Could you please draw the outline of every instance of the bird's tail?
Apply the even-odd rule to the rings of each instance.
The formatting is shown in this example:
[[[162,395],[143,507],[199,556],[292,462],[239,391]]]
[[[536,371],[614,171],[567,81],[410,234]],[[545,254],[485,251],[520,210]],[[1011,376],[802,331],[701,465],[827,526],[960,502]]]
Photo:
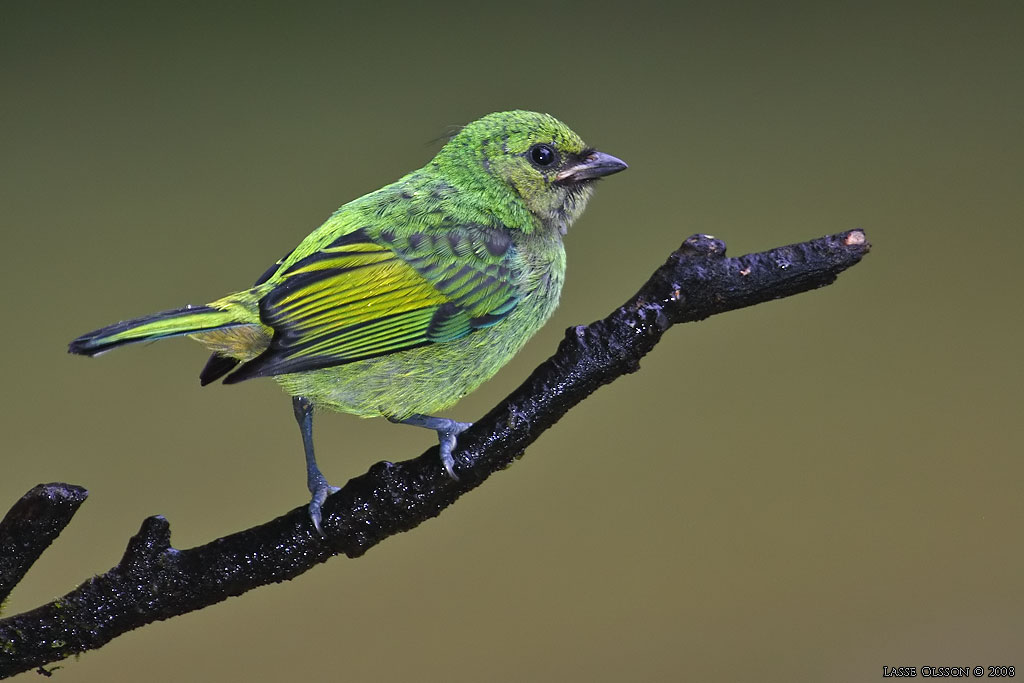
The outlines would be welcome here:
[[[249,323],[240,319],[237,311],[223,310],[209,306],[187,306],[179,309],[166,311],[110,325],[78,337],[69,344],[69,353],[93,356],[123,345],[139,342],[162,339],[168,337],[212,331]]]

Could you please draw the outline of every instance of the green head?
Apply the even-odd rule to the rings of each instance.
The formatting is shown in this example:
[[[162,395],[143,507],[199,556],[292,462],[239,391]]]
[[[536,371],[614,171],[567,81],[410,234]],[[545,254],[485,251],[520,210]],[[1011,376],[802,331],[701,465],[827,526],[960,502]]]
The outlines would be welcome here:
[[[434,162],[445,171],[448,178],[483,192],[495,199],[500,197],[516,199],[543,225],[564,233],[583,210],[597,179],[625,169],[627,165],[619,159],[587,147],[581,138],[561,121],[547,114],[517,110],[490,114],[467,125],[439,152]]]

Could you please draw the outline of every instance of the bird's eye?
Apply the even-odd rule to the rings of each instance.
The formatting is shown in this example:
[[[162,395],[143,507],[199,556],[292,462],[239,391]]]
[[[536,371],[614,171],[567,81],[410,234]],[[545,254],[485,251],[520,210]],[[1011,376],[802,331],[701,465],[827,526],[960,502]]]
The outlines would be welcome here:
[[[540,167],[548,167],[555,163],[557,156],[552,146],[545,144],[537,144],[530,148],[529,153],[530,158],[533,163]]]

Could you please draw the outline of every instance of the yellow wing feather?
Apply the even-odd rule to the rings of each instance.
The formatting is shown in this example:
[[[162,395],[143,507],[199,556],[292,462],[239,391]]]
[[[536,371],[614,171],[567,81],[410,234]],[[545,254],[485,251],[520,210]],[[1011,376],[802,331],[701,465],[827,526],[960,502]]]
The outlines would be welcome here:
[[[349,235],[285,266],[267,281],[275,283],[260,300],[260,320],[275,331],[269,349],[234,373],[228,381],[239,381],[252,376],[290,373],[334,365],[464,336],[474,329],[492,324],[514,307],[516,299],[510,281],[493,260],[467,265],[464,260],[442,262],[435,258],[402,257],[392,249],[365,236]],[[430,271],[433,281],[423,274]]]

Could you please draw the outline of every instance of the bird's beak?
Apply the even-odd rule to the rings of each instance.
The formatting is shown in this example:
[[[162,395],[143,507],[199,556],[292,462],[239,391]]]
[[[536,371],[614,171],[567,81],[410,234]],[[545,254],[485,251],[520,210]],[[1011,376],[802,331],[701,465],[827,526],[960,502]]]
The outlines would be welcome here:
[[[581,162],[559,172],[555,177],[554,182],[565,184],[596,179],[619,172],[628,168],[627,164],[614,156],[597,151],[591,151]]]

